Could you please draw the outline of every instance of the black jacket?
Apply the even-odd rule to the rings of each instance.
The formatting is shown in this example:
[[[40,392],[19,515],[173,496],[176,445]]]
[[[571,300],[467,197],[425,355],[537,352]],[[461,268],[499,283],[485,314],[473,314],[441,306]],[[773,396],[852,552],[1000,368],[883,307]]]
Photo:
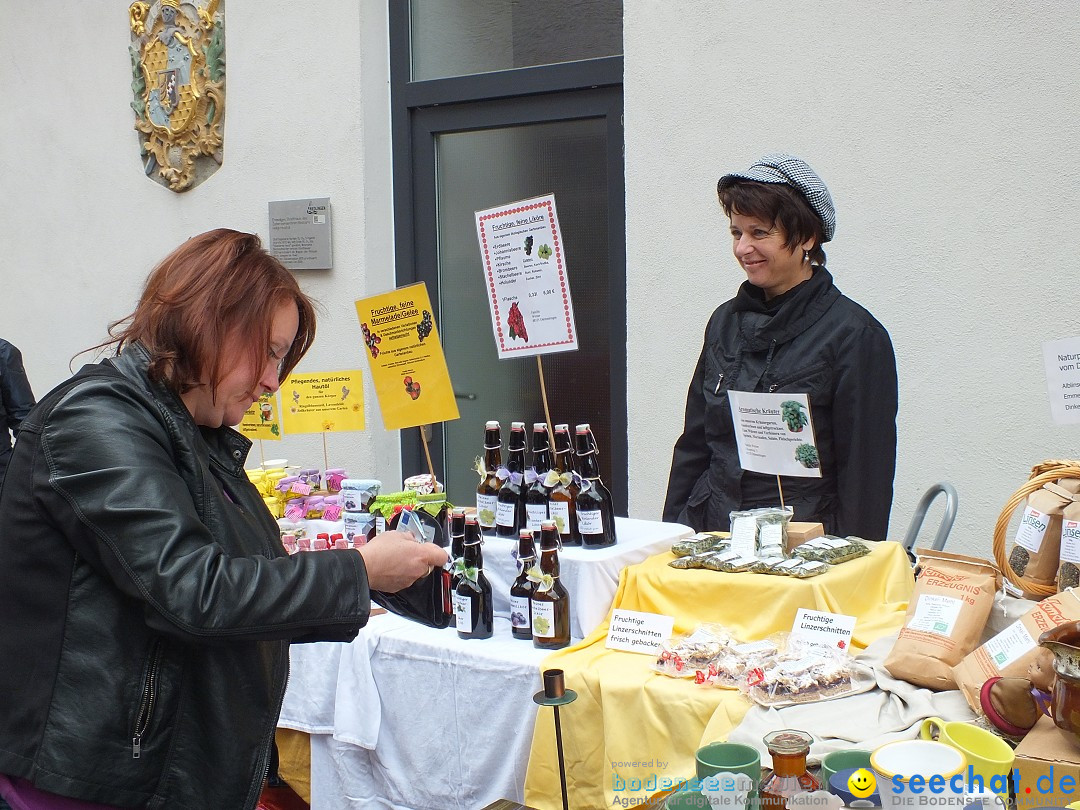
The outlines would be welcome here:
[[[715,310],[706,329],[704,345],[687,397],[684,432],[675,445],[663,517],[702,530],[728,530],[731,510],[780,504],[776,477],[741,471],[727,391],[808,393],[822,478],[783,477],[784,504],[794,507],[794,521],[822,521],[827,533],[885,540],[892,501],[896,448],[897,381],[893,349],[887,331],[869,312],[840,293],[826,269],[816,267],[811,278],[768,303],[759,289],[744,281],[736,297]]]
[[[251,442],[232,429],[198,429],[178,397],[146,378],[147,354],[136,344],[114,360],[88,367],[46,397],[24,421],[0,505],[0,772],[28,779],[45,791],[122,807],[245,810],[256,806],[287,678],[289,640],[351,640],[367,620],[370,600],[362,557],[353,550],[287,556],[279,541],[277,526],[242,469]]]
[[[0,339],[0,487],[2,487],[6,469],[11,452],[11,434],[17,434],[20,425],[35,403],[33,393],[25,373],[21,355],[18,349],[7,341]]]

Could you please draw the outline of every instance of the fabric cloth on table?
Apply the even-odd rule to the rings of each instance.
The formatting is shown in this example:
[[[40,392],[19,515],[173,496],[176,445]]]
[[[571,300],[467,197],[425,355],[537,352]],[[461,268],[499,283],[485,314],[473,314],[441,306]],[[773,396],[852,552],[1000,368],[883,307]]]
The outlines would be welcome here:
[[[554,653],[544,661],[544,668],[563,668],[567,688],[578,692],[578,699],[561,711],[568,787],[574,808],[612,807],[615,800],[641,799],[694,774],[694,753],[702,744],[725,738],[742,721],[752,704],[737,691],[695,685],[691,680],[670,678],[654,672],[652,656],[605,649],[607,621],[576,646]],[[781,577],[669,568],[672,553],[660,554],[623,571],[613,607],[675,616],[675,633],[690,633],[702,622],[720,622],[742,640],[754,640],[791,628],[799,607],[857,616],[852,647],[861,648],[901,628],[914,582],[907,556],[899,543],[875,543],[869,556],[836,566],[825,575],[803,580]],[[525,803],[540,810],[556,810],[561,807],[554,729],[549,718],[540,718],[535,726],[525,788]]]
[[[434,629],[388,614],[373,617],[358,639],[348,645],[294,645],[291,678],[279,725],[311,732],[311,810],[391,809],[396,810],[474,810],[500,798],[521,799],[535,710],[531,696],[542,688],[539,668],[547,653],[511,636],[509,620],[496,618],[493,639],[460,640],[453,629]]]
[[[726,739],[749,745],[758,749],[766,765],[770,760],[763,740],[764,735],[779,728],[811,729],[814,739],[808,761],[816,763],[825,753],[848,748],[873,749],[888,742],[917,738],[922,721],[932,716],[947,720],[969,721],[975,718],[959,690],[935,692],[892,677],[882,664],[897,639],[894,634],[876,640],[857,659],[873,669],[877,685],[872,691],[822,702],[779,708],[751,707],[738,727]]]

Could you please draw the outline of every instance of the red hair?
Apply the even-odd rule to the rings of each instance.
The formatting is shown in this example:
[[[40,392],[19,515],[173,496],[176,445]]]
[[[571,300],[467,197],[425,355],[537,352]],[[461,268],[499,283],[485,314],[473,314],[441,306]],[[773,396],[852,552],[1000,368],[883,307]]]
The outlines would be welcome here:
[[[149,375],[180,395],[207,381],[213,393],[235,358],[223,357],[221,352],[229,335],[241,335],[253,369],[263,368],[272,351],[270,334],[275,313],[284,303],[295,302],[300,317],[297,335],[280,364],[279,382],[295,367],[314,341],[316,325],[314,303],[301,290],[290,272],[262,247],[258,236],[225,229],[218,229],[190,238],[164,258],[149,275],[141,298],[133,314],[109,325],[110,339],[103,346],[115,343],[117,354],[130,342],[139,341],[150,354]]]

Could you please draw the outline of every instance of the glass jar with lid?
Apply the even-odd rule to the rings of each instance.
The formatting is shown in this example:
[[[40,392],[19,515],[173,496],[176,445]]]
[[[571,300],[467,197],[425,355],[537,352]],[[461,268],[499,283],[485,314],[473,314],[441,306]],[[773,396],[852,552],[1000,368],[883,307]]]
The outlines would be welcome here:
[[[810,774],[807,768],[807,759],[813,739],[809,733],[792,729],[782,729],[767,734],[763,740],[772,758],[772,771],[761,781],[760,792],[762,810],[786,810],[788,799],[795,795],[822,789],[820,781]]]

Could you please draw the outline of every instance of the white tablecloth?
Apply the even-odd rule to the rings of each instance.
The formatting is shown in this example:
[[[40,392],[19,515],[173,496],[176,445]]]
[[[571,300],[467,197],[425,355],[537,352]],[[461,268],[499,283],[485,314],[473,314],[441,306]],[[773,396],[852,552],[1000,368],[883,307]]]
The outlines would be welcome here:
[[[374,616],[355,641],[348,644],[326,643],[293,645],[291,652],[292,672],[278,725],[311,733],[312,810],[475,810],[502,798],[523,802],[523,787],[537,709],[531,696],[542,689],[540,665],[547,652],[510,636],[508,588],[515,572],[511,540],[495,538],[485,541],[485,570],[492,584],[497,615],[493,639],[461,641],[453,628],[434,630],[391,614]],[[672,542],[691,533],[684,526],[618,518],[618,545],[594,551],[568,547],[562,551],[562,575],[573,598],[573,636],[580,637],[607,617],[622,568],[668,548]],[[550,708],[540,713],[541,722],[552,722]]]
[[[617,544],[603,549],[586,549],[579,547],[565,547],[559,552],[561,579],[571,596],[571,634],[574,639],[582,639],[606,618],[616,591],[621,570],[658,553],[669,550],[673,543],[692,534],[692,530],[682,525],[616,517]],[[517,540],[485,536],[483,547],[485,573],[493,588],[493,603],[496,616],[509,619],[509,589],[517,574],[516,562],[512,555],[517,547]]]
[[[503,797],[521,801],[536,708],[531,696],[542,688],[540,663],[548,652],[511,637],[509,620],[496,619],[493,639],[463,641],[453,629],[434,630],[390,614],[375,616],[352,644],[324,643],[292,646],[292,674],[278,725],[311,733],[312,810],[475,810]]]

